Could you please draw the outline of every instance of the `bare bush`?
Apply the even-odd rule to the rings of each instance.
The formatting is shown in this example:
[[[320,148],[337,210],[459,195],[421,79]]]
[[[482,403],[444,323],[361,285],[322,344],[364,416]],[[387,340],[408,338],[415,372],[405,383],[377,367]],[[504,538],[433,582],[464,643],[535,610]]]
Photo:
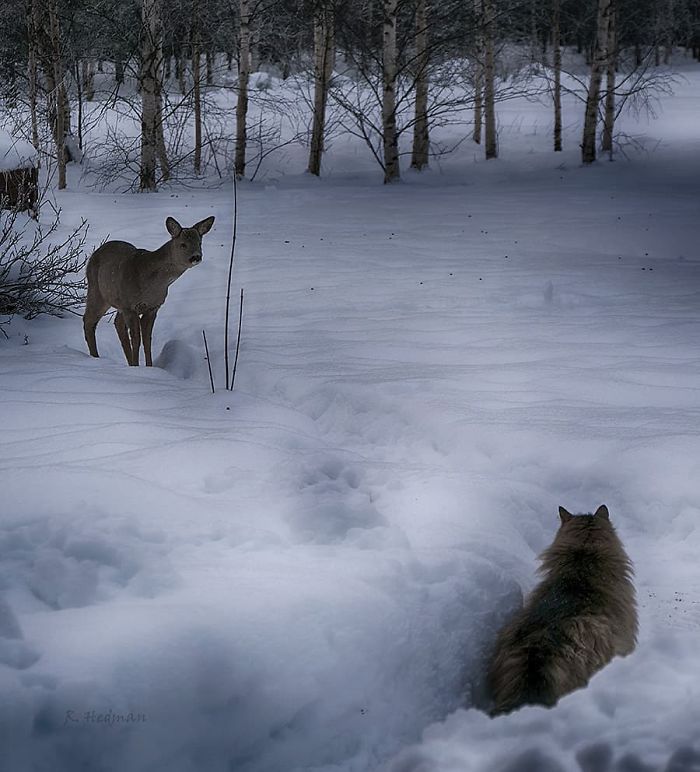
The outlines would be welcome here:
[[[25,215],[12,210],[0,210],[0,330],[7,336],[3,328],[17,314],[31,320],[41,314],[60,316],[84,303],[85,285],[83,270],[86,260],[83,251],[89,224],[84,220],[65,236],[57,237],[60,220],[60,210],[54,209],[51,222],[46,226],[35,222]]]

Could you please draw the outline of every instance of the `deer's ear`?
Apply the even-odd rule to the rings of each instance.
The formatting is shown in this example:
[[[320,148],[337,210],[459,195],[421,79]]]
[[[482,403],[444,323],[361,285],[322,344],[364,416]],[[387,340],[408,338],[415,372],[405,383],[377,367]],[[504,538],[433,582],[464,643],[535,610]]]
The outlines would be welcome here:
[[[562,525],[572,519],[573,515],[564,508],[560,506],[559,509],[559,514]]]
[[[167,229],[171,236],[175,238],[179,236],[182,230],[182,226],[172,217],[167,217],[165,223]]]
[[[601,505],[593,515],[602,519],[609,520],[609,513],[608,509],[606,505]]]
[[[215,216],[211,216],[195,224],[193,228],[197,230],[201,237],[202,236],[209,232],[215,220]]]

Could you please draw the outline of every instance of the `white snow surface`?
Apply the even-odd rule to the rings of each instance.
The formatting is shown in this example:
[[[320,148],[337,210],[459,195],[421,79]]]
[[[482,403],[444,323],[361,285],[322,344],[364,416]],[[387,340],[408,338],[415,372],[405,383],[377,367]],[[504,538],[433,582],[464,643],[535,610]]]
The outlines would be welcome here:
[[[187,226],[213,213],[217,223],[204,240],[204,261],[175,282],[153,330],[157,367],[128,368],[108,318],[97,327],[101,359],[88,357],[79,318],[14,320],[0,346],[0,690],[0,771],[5,772],[371,772],[608,772],[700,771],[700,487],[700,260],[698,253],[700,72],[690,66],[653,121],[626,119],[623,127],[646,151],[584,169],[577,162],[579,103],[569,102],[565,153],[550,152],[550,107],[515,100],[501,106],[501,159],[486,163],[471,145],[399,185],[383,187],[359,145],[334,143],[321,180],[298,174],[304,155],[286,157],[287,169],[271,169],[264,183],[239,185],[238,237],[231,317],[236,320],[238,287],[245,287],[242,343],[234,393],[224,391],[222,340],[232,212],[231,188],[120,196],[80,189],[77,174],[60,200],[66,230],[86,216],[94,244],[110,236],[152,249],[167,239],[163,219],[171,214]],[[535,582],[536,555],[554,538],[558,505],[589,512],[604,502],[635,564],[640,614],[639,648],[613,663],[552,710],[530,707],[496,720],[481,712],[484,663],[497,630]],[[218,387],[210,394],[201,330],[206,329]]]

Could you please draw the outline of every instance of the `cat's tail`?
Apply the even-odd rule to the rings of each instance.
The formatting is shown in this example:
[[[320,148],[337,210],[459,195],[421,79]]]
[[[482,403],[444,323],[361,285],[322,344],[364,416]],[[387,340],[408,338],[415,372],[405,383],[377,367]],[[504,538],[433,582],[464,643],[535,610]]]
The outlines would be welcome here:
[[[488,681],[494,706],[489,713],[493,716],[508,713],[524,705],[535,704],[551,707],[556,703],[559,697],[555,675],[556,652],[552,640],[546,635],[529,636],[526,641],[508,637],[499,643],[488,673]]]

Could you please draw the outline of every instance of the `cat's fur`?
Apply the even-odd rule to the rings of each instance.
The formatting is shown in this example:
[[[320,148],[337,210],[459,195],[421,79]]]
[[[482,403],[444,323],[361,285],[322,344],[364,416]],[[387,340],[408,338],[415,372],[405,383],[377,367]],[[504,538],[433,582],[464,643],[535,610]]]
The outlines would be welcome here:
[[[506,713],[526,704],[552,706],[564,695],[587,684],[591,676],[617,655],[627,655],[634,650],[638,627],[632,565],[610,521],[607,508],[603,505],[592,515],[573,515],[559,507],[561,524],[553,543],[540,557],[543,579],[527,600],[523,608],[499,633],[487,675],[488,684],[493,702],[492,715]]]

